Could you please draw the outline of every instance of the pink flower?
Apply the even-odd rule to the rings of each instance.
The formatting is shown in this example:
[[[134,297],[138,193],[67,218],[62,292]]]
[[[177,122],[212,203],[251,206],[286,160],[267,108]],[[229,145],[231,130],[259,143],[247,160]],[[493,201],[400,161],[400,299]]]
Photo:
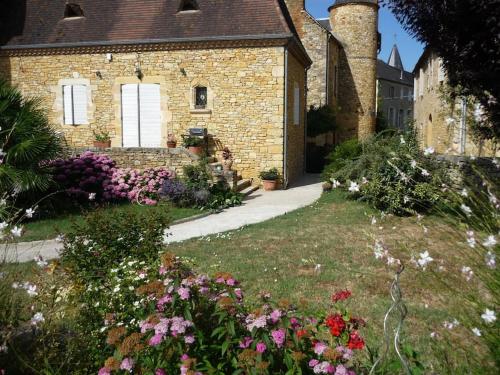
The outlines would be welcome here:
[[[185,361],[189,360],[189,356],[187,354],[183,354],[180,359],[182,360],[180,361]]]
[[[164,337],[164,335],[160,334],[155,334],[149,341],[149,345],[151,346],[155,346],[159,345],[162,341]]]
[[[164,310],[164,305],[168,303],[172,302],[173,299],[171,295],[165,295],[165,296],[159,299],[156,306],[157,306],[157,310],[161,312]]]
[[[190,297],[190,289],[188,288],[180,287],[177,292],[182,300],[188,300]]]
[[[270,318],[273,324],[277,323],[281,317],[281,312],[279,310],[275,310],[270,314]]]
[[[167,375],[166,371],[164,369],[160,368],[158,369],[156,369],[155,374],[156,375]]]
[[[189,345],[194,343],[195,341],[195,339],[193,335],[186,335],[184,339],[185,343]]]
[[[319,361],[315,359],[311,359],[308,364],[310,367],[314,367],[319,364]]]
[[[322,355],[323,353],[328,347],[325,343],[321,342],[317,342],[314,346],[314,352],[318,355]]]
[[[271,332],[271,335],[275,344],[276,344],[278,348],[281,348],[285,340],[285,330],[281,328],[282,329],[275,330]]]
[[[249,347],[252,344],[253,340],[251,337],[245,337],[239,344],[239,346],[241,349],[245,349]]]
[[[231,278],[227,280],[226,283],[227,285],[232,286],[236,285],[236,281],[233,279]]]
[[[129,371],[131,372],[134,366],[134,362],[133,359],[129,358],[124,358],[121,363],[120,368],[120,369],[124,370]]]
[[[263,353],[265,352],[267,348],[265,344],[263,342],[259,342],[256,346],[256,351],[259,353]]]
[[[99,370],[98,375],[111,375],[111,373],[109,369],[105,367],[104,367]]]

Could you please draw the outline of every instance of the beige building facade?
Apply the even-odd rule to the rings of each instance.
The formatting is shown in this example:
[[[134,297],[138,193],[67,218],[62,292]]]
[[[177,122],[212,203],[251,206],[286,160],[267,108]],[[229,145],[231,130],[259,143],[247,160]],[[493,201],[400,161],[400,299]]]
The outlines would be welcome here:
[[[447,82],[446,73],[441,58],[430,49],[426,49],[414,69],[414,119],[416,128],[422,147],[427,148],[433,148],[438,154],[486,157],[500,156],[500,152],[495,146],[488,142],[482,142],[474,140],[469,131],[470,124],[478,110],[477,105],[469,98],[464,101],[460,98],[451,103],[446,97]]]

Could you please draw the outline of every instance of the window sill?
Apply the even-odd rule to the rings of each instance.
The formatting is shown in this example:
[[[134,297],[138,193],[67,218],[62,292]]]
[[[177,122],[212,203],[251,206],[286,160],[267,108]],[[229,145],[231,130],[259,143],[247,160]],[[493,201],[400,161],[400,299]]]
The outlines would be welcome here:
[[[190,113],[193,114],[212,114],[212,110],[210,109],[190,109]]]

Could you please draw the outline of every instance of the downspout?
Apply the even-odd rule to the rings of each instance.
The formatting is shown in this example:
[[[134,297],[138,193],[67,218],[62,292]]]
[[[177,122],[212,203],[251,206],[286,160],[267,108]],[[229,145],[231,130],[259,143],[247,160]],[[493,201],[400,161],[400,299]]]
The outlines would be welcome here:
[[[466,97],[462,98],[462,113],[461,117],[460,138],[460,154],[464,154],[466,150],[466,129],[467,123],[466,125],[467,117],[467,102]]]
[[[330,38],[330,34],[328,31],[326,34],[327,38],[326,39],[327,44],[326,53],[326,66],[325,81],[326,97],[326,101],[325,105],[329,105],[330,104],[329,99],[329,82],[330,56],[330,43],[329,45]]]
[[[307,131],[308,109],[308,72],[309,68],[305,68],[305,72],[304,93],[304,131],[303,164],[303,172],[306,173],[307,171],[307,139],[308,135]]]
[[[284,125],[283,134],[284,140],[283,145],[283,188],[287,190],[288,184],[287,162],[288,148],[288,88],[288,46],[285,46],[284,53],[284,117]]]

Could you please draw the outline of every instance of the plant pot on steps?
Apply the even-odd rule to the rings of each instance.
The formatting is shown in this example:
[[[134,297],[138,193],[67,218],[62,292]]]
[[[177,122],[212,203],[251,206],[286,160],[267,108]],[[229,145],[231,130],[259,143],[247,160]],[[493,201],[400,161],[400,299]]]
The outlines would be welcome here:
[[[188,149],[191,153],[198,155],[201,155],[203,151],[203,148],[200,146],[189,146]]]
[[[177,142],[173,141],[167,141],[167,147],[170,148],[176,148],[177,146]]]
[[[264,190],[267,191],[271,191],[276,190],[277,185],[277,181],[275,180],[262,180]]]
[[[111,146],[111,140],[107,141],[94,141],[93,144],[95,148],[99,148],[101,149],[106,148],[110,148]]]

